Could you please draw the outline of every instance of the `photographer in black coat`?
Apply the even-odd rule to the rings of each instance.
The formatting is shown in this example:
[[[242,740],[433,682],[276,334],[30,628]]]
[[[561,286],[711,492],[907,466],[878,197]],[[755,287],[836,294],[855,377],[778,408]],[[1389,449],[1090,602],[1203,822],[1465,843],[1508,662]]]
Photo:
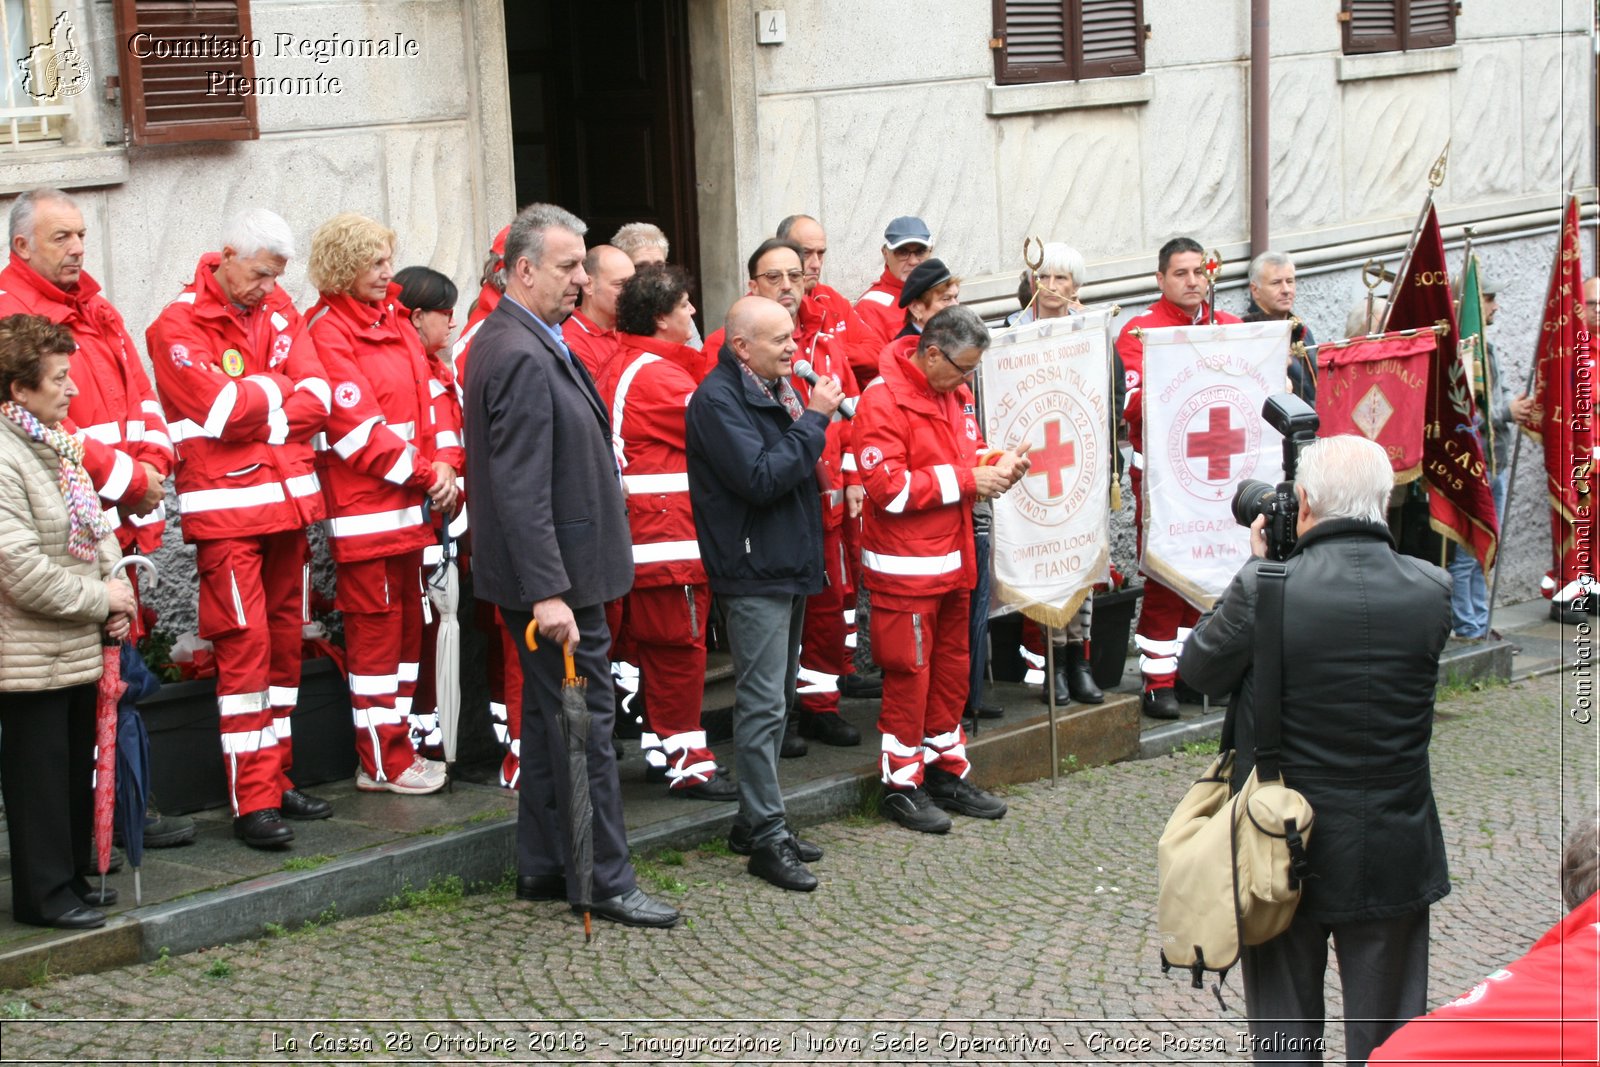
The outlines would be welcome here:
[[[1263,945],[1243,949],[1242,962],[1249,1024],[1256,1058],[1321,1063],[1324,976],[1330,935],[1339,958],[1348,1062],[1358,1064],[1404,1021],[1427,1010],[1428,907],[1450,891],[1441,830],[1431,786],[1428,757],[1439,655],[1450,633],[1450,578],[1437,567],[1397,553],[1383,520],[1393,481],[1384,449],[1361,437],[1341,436],[1316,440],[1299,455],[1297,545],[1285,561],[1282,718],[1282,778],[1308,800],[1316,814],[1308,851],[1313,871],[1290,929]],[[1234,781],[1241,785],[1254,762],[1253,676],[1259,559],[1247,562],[1213,610],[1199,620],[1179,659],[1182,680],[1215,698],[1235,691],[1227,725],[1238,753]],[[1268,554],[1262,519],[1252,525],[1252,550],[1258,559]]]

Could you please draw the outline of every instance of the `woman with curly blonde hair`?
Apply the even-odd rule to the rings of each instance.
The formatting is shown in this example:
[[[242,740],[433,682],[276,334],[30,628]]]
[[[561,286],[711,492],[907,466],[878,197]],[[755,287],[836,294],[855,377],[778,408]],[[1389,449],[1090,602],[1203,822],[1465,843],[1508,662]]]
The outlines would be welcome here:
[[[417,681],[422,630],[421,556],[434,537],[425,506],[452,513],[458,502],[457,476],[462,464],[457,413],[430,395],[431,374],[416,330],[393,282],[394,232],[374,219],[347,212],[327,221],[313,233],[308,273],[322,296],[306,317],[334,394],[323,461],[329,540],[337,573],[337,603],[344,617],[348,676],[360,766],[357,789],[416,795],[435,792],[446,784],[443,764],[419,757],[411,740],[408,717]]]

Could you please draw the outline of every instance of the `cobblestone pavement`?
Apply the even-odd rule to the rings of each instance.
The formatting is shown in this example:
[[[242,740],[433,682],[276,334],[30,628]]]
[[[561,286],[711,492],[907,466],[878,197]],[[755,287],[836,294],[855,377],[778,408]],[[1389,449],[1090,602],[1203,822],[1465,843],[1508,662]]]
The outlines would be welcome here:
[[[674,932],[632,930],[601,923],[591,945],[564,907],[518,903],[506,888],[462,896],[440,886],[387,914],[320,925],[182,957],[0,994],[1,1057],[36,1062],[594,1062],[1237,1062],[1243,996],[1234,974],[1218,998],[1159,968],[1153,925],[1156,839],[1170,809],[1206,761],[1199,753],[1095,769],[1014,790],[1010,815],[998,824],[961,820],[946,838],[917,837],[868,815],[814,827],[806,835],[826,849],[819,892],[784,894],[751,877],[722,847],[655,856],[640,865],[644,885],[681,903],[689,921]],[[1434,772],[1455,889],[1433,912],[1431,1003],[1450,1000],[1531,942],[1562,914],[1555,872],[1564,823],[1596,805],[1597,727],[1574,722],[1571,677],[1558,675],[1442,701],[1434,746]],[[1338,1062],[1344,1043],[1330,1026],[1328,1060]]]

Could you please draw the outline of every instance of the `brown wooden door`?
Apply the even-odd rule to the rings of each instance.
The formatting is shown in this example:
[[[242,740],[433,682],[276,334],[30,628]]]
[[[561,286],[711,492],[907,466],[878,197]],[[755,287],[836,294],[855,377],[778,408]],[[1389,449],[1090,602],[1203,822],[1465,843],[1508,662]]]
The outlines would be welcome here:
[[[546,112],[550,157],[550,196],[589,224],[588,244],[607,242],[621,224],[642,220],[660,226],[671,242],[670,260],[699,275],[686,0],[587,0],[579,3],[551,3],[551,43]]]

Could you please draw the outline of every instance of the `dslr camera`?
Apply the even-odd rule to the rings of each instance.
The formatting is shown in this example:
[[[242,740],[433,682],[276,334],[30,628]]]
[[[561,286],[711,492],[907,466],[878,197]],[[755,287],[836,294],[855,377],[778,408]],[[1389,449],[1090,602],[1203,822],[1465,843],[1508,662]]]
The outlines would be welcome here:
[[[1269,559],[1285,560],[1297,543],[1298,500],[1293,489],[1299,451],[1315,439],[1319,424],[1315,410],[1290,392],[1269,397],[1262,410],[1264,420],[1283,436],[1283,468],[1286,479],[1275,486],[1259,480],[1246,479],[1237,486],[1232,502],[1232,513],[1240,525],[1250,527],[1258,516],[1266,516],[1265,530]]]

